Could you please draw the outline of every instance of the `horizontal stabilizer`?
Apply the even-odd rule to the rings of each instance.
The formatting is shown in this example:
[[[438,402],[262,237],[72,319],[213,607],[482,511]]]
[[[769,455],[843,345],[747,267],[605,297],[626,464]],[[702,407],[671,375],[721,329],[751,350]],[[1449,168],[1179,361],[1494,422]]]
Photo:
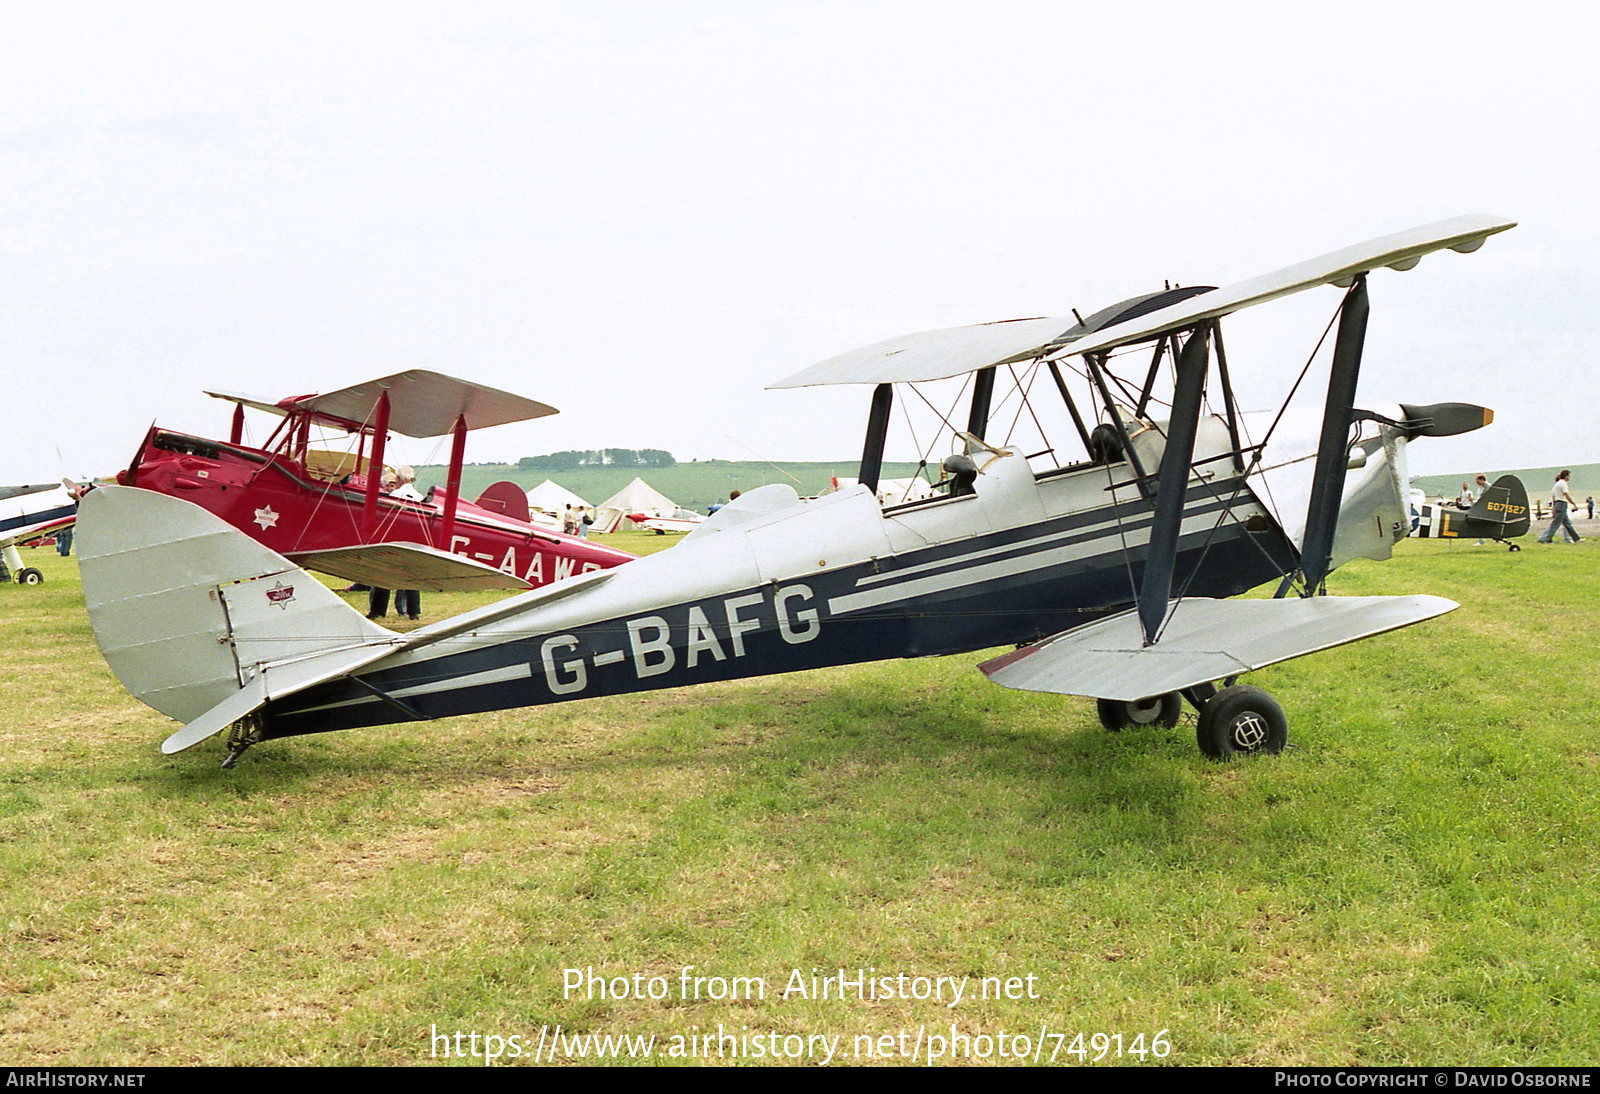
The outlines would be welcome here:
[[[978,666],[990,680],[1007,688],[1133,701],[1208,683],[1433,618],[1459,606],[1438,596],[1413,595],[1396,597],[1322,597],[1268,600],[1181,599],[1169,603],[1169,619],[1156,644],[1145,646],[1137,612],[1130,611],[1052,637]]]
[[[524,579],[464,557],[419,544],[393,542],[293,553],[287,556],[300,566],[377,588],[426,590],[438,592],[495,589],[527,589],[532,586]]]
[[[194,747],[273,701],[325,682],[352,674],[358,670],[390,656],[405,645],[406,639],[392,634],[386,639],[334,647],[304,656],[257,664],[243,686],[169,736],[160,747],[164,754],[171,754]]]

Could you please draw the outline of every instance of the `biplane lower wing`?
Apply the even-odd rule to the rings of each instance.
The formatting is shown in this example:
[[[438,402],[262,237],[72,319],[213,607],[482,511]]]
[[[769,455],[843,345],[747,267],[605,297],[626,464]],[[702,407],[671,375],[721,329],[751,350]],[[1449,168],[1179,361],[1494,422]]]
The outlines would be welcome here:
[[[415,543],[389,542],[303,552],[292,552],[285,556],[300,566],[348,580],[380,588],[421,589],[437,592],[500,589],[528,590],[532,585],[524,579],[467,558]]]
[[[1088,696],[1130,702],[1208,683],[1417,623],[1449,612],[1459,605],[1439,596],[1411,595],[1388,597],[1322,597],[1264,600],[1216,600],[1201,598],[1172,600],[1159,641],[1146,647],[1137,611],[1129,611],[1052,637],[978,666],[990,681],[1012,689]]]
[[[0,522],[0,549],[8,548],[60,532],[75,525],[76,515],[74,507],[67,507],[61,515],[33,514],[23,518],[21,522]]]

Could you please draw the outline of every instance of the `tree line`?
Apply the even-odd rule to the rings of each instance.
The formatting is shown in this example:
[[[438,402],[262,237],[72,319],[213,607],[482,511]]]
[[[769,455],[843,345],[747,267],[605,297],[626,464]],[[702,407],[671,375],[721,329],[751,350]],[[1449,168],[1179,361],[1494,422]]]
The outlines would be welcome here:
[[[536,471],[563,471],[584,468],[611,467],[638,468],[664,468],[674,466],[677,462],[671,453],[661,450],[608,448],[599,450],[567,450],[544,455],[523,457],[517,463],[519,470]]]

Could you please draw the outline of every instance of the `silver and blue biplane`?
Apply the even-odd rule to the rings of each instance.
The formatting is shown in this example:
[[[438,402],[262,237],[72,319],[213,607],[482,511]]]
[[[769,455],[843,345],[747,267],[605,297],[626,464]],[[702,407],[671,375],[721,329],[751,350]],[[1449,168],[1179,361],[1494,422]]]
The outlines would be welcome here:
[[[1327,574],[1352,557],[1385,558],[1408,529],[1403,450],[1412,438],[1462,433],[1490,422],[1489,410],[1461,403],[1356,408],[1372,271],[1410,268],[1434,250],[1472,251],[1513,222],[1471,215],[1384,237],[1225,288],[1167,288],[1082,318],[1036,318],[925,332],[842,354],[773,385],[867,384],[873,392],[858,484],[812,500],[781,484],[750,491],[703,522],[672,549],[601,572],[579,575],[402,635],[369,622],[306,572],[188,502],[138,489],[102,487],[83,500],[79,541],[84,592],[97,642],[118,678],[142,701],[183,724],[162,746],[174,753],[226,732],[227,764],[262,740],[868,661],[1018,647],[978,667],[1003,687],[1095,697],[1106,727],[1176,723],[1185,700],[1198,711],[1198,744],[1211,757],[1278,751],[1286,740],[1285,716],[1269,694],[1235,680],[1248,671],[1429,619],[1457,606],[1439,596],[1343,597],[1325,595]],[[1248,413],[1237,407],[1219,321],[1253,305],[1321,286],[1341,287],[1322,408],[1297,425],[1292,414]],[[943,416],[955,443],[933,497],[883,505],[876,494],[897,388],[940,381],[961,384],[965,422]],[[1038,420],[1049,402],[1074,450],[1071,459],[1006,443],[1003,418]],[[1275,581],[1273,599],[1226,599]]]

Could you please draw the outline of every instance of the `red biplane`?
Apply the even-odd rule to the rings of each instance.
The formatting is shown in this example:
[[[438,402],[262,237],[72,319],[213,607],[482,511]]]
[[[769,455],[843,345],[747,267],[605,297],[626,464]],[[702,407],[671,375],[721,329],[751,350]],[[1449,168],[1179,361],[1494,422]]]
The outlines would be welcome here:
[[[558,413],[547,404],[427,370],[411,370],[320,395],[294,396],[275,403],[220,391],[207,394],[236,404],[227,442],[152,427],[131,466],[116,477],[119,484],[145,488],[195,503],[268,547],[310,569],[378,587],[434,590],[536,587],[572,575],[605,569],[633,559],[631,554],[533,525],[523,490],[511,482],[494,483],[472,503],[459,498],[466,432]],[[407,487],[383,461],[391,432],[415,438],[453,437],[446,483],[422,495]],[[283,418],[262,448],[244,443],[244,409],[265,411]],[[355,438],[353,452],[314,448],[313,431]]]

